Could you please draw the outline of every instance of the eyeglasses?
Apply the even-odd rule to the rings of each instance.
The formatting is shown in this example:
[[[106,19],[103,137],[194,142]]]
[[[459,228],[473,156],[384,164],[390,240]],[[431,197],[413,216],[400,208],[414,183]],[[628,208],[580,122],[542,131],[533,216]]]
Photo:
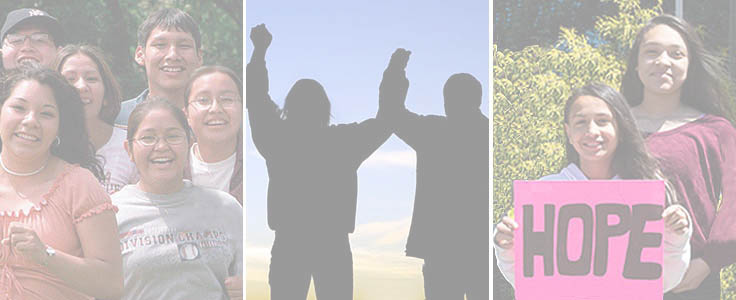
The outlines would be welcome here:
[[[135,139],[139,144],[145,147],[151,147],[157,144],[160,140],[164,140],[168,145],[179,145],[185,142],[187,136],[178,134],[170,135],[163,138],[158,138],[160,137],[152,135],[150,136],[145,136]]]
[[[26,39],[30,39],[32,46],[38,46],[51,45],[53,42],[51,36],[47,33],[34,33],[30,35],[26,35],[11,33],[6,35],[6,42],[14,47],[19,47],[24,43]]]
[[[196,108],[202,110],[207,110],[211,108],[215,101],[214,98],[203,97],[199,97],[189,103]],[[221,107],[226,108],[231,108],[235,106],[235,103],[239,101],[233,96],[219,96],[216,100],[220,105]]]

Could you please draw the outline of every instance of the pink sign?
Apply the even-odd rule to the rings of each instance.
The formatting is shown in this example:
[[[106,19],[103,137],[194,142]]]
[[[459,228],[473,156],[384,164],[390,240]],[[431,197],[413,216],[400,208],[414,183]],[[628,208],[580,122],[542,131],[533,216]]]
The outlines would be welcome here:
[[[662,269],[663,253],[662,242],[664,226],[661,216],[665,202],[663,181],[606,180],[608,181],[514,181],[515,220],[520,226],[516,231],[514,247],[515,261],[515,295],[517,300],[626,299],[663,299]]]

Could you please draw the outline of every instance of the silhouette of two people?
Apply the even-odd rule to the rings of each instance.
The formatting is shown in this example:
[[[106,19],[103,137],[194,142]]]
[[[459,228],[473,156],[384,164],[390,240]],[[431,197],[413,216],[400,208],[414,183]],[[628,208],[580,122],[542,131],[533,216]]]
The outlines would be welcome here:
[[[303,79],[296,82],[287,95],[282,110],[270,98],[265,55],[273,37],[263,24],[250,30],[254,49],[247,70],[246,103],[250,120],[252,138],[259,153],[265,158],[269,177],[267,203],[268,225],[275,233],[269,276],[272,299],[305,299],[312,277],[318,299],[352,299],[353,290],[352,257],[348,235],[354,231],[357,199],[357,169],[393,132],[417,152],[416,198],[406,250],[406,255],[425,259],[423,270],[426,299],[462,299],[464,294],[470,299],[488,299],[489,181],[488,118],[481,113],[482,88],[480,82],[468,74],[456,74],[450,77],[444,87],[446,116],[421,116],[406,110],[405,104],[409,83],[404,72],[411,52],[398,48],[393,54],[379,86],[379,108],[376,117],[358,123],[330,125],[330,102],[322,86],[315,80]]]

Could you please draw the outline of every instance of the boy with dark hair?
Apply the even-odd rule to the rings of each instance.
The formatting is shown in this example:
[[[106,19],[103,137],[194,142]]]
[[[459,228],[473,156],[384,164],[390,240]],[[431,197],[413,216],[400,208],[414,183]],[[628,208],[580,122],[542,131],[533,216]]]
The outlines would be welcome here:
[[[396,135],[417,152],[416,189],[412,219],[406,246],[406,255],[424,260],[423,272],[425,299],[462,299],[466,295],[468,300],[489,299],[488,278],[489,248],[489,138],[489,118],[481,113],[482,95],[482,84],[473,76],[466,73],[453,74],[447,81],[443,88],[445,115],[418,115],[405,107],[405,97],[396,97],[396,102],[386,106],[390,109],[386,115]],[[397,49],[394,55],[406,63],[411,52],[402,49]]]
[[[145,69],[148,88],[135,98],[123,102],[115,124],[127,126],[128,117],[135,106],[151,96],[161,97],[168,99],[177,106],[183,108],[185,102],[184,91],[190,74],[202,64],[201,37],[198,25],[190,15],[180,9],[172,8],[163,8],[148,16],[138,29],[138,45],[135,51],[135,62]]]

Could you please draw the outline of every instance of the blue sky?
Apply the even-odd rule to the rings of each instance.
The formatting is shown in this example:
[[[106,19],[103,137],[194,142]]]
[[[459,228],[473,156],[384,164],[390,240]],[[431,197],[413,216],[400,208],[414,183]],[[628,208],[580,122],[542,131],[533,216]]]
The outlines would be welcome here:
[[[409,109],[420,114],[443,114],[442,86],[451,74],[463,72],[472,74],[484,85],[482,112],[488,116],[489,94],[489,2],[475,0],[449,1],[329,1],[281,1],[251,0],[246,3],[246,60],[250,58],[253,47],[248,37],[251,27],[264,22],[274,37],[266,58],[269,71],[271,96],[280,107],[286,94],[295,81],[302,78],[313,78],[323,85],[332,104],[332,123],[357,122],[375,116],[378,105],[378,86],[391,54],[398,46],[413,51],[406,71],[410,84],[406,103]],[[403,257],[404,244],[413,205],[415,174],[414,151],[393,135],[359,170],[357,229],[351,237],[356,264],[356,299],[359,291],[360,254],[383,253],[392,255],[382,270],[401,273],[390,265]],[[268,180],[264,161],[254,148],[246,118],[246,243],[252,260],[255,255],[268,256],[274,233],[266,225],[266,190]],[[258,279],[262,274],[249,272],[248,282]],[[257,267],[267,267],[267,262],[260,261]],[[410,262],[414,269],[417,262]]]

